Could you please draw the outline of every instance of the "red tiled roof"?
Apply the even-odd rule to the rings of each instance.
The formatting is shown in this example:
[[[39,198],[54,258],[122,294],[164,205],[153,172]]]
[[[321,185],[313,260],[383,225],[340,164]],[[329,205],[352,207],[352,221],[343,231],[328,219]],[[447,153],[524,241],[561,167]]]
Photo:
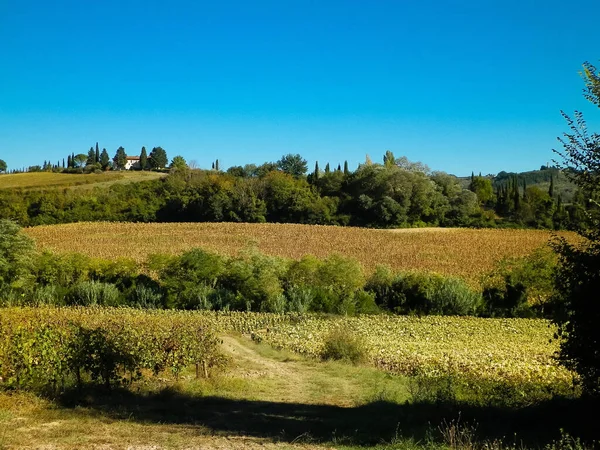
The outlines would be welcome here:
[[[129,160],[139,160],[141,159],[137,156],[127,156],[126,159]]]

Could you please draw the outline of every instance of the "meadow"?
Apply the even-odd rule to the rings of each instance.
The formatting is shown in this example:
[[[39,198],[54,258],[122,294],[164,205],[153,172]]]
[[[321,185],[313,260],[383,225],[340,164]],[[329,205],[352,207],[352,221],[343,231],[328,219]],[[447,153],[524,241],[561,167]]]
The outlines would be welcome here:
[[[11,174],[7,174],[0,176],[0,189],[44,190],[66,188],[76,188],[81,189],[97,187],[106,187],[115,183],[123,184],[156,179],[166,176],[166,174],[146,171],[110,171],[97,174],[68,174],[48,172],[38,172]]]
[[[545,245],[552,239],[552,232],[537,230],[514,230],[437,228],[385,230],[347,227],[289,224],[201,223],[110,223],[94,222],[32,227],[25,229],[25,233],[35,239],[39,248],[60,252],[75,252],[106,259],[127,257],[143,263],[148,255],[157,253],[176,254],[198,247],[225,255],[237,255],[241,249],[253,246],[267,255],[298,259],[305,255],[312,255],[323,258],[333,254],[338,254],[358,260],[369,273],[378,265],[388,265],[396,271],[429,271],[463,278],[473,285],[479,285],[481,277],[490,271],[499,260],[508,257],[524,256]],[[572,238],[575,234],[562,232],[561,236]]]

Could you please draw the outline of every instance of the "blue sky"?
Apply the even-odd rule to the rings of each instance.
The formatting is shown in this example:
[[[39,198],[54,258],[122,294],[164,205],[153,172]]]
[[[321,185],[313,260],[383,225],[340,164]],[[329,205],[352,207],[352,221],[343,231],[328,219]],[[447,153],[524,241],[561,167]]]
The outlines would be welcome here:
[[[301,153],[311,165],[348,161],[353,168],[367,155],[379,162],[386,150],[427,164],[433,169],[461,175],[535,169],[552,159],[557,137],[566,129],[559,110],[583,110],[591,124],[599,123],[600,111],[587,104],[581,94],[583,85],[578,75],[583,61],[600,62],[600,37],[597,26],[600,4],[597,0],[566,1],[560,0],[368,1],[223,0],[217,1],[56,1],[0,0],[0,156],[13,168],[59,160],[71,152],[84,153],[97,141],[113,155],[121,144],[129,155],[138,155],[141,147],[164,146],[170,158],[178,154],[207,168],[218,157],[222,167],[276,160],[285,153]]]

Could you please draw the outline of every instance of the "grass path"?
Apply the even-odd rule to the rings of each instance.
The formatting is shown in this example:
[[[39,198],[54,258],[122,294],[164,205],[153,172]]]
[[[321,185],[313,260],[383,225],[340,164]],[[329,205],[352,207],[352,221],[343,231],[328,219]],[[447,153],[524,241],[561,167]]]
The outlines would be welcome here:
[[[139,385],[129,390],[107,396],[91,392],[75,404],[41,399],[26,393],[0,393],[0,448],[41,448],[54,449],[99,448],[157,449],[168,448],[241,449],[320,449],[333,447],[314,443],[335,439],[335,430],[343,426],[346,419],[338,417],[340,413],[349,412],[383,396],[394,396],[399,401],[406,397],[404,380],[367,367],[356,367],[338,363],[323,363],[283,351],[277,351],[264,344],[254,344],[249,338],[237,336],[223,336],[222,349],[232,359],[226,374],[209,380],[195,380],[192,373],[186,374],[180,382],[168,382],[170,387],[167,393],[160,391],[165,385]],[[310,431],[315,429],[319,439],[313,438]]]

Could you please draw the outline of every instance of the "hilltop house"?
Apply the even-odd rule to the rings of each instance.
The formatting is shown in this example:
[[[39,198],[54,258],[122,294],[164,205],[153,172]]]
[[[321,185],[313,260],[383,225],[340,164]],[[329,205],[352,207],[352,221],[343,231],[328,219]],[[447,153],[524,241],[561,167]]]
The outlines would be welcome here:
[[[138,156],[127,156],[126,159],[127,161],[124,168],[125,170],[134,169],[140,169],[140,157]]]

